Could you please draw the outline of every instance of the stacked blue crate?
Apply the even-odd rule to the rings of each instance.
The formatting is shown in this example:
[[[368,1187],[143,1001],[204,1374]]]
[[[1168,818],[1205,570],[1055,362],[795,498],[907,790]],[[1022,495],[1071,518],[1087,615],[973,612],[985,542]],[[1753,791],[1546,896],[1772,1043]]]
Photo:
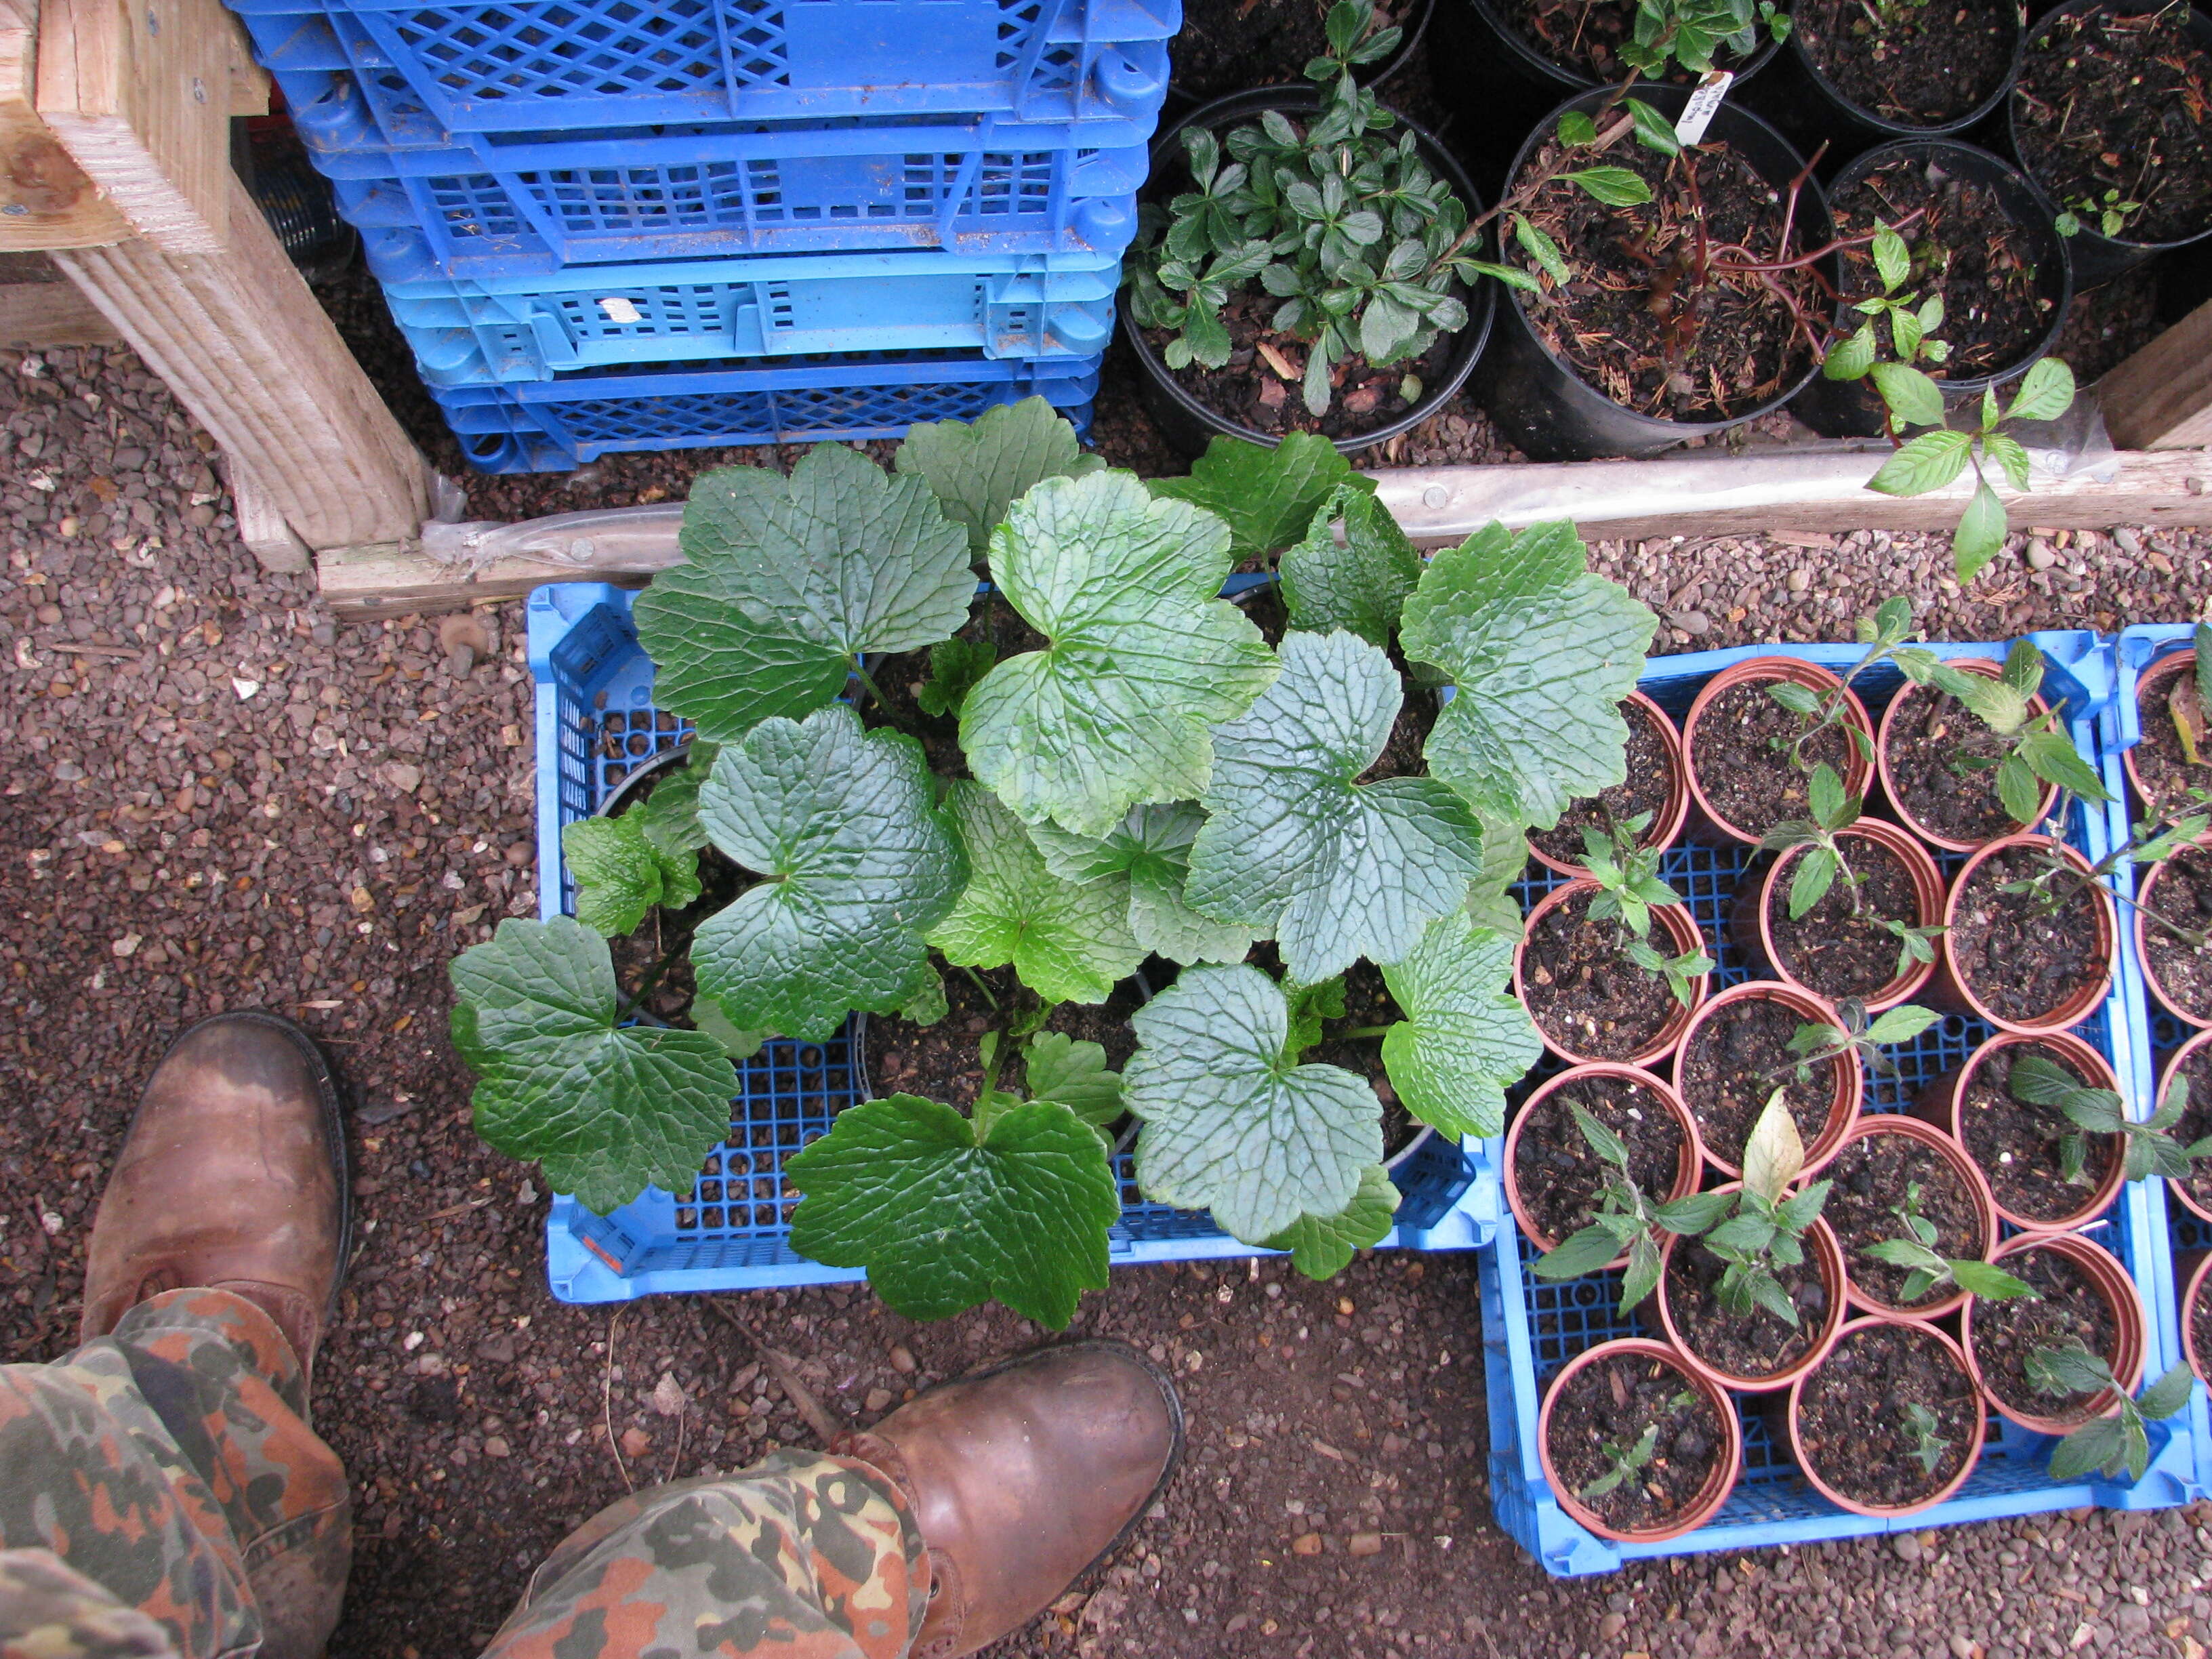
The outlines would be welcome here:
[[[475,465],[496,471],[568,468],[609,450],[897,435],[915,419],[973,416],[994,404],[1041,393],[1084,428],[1167,77],[1166,43],[1180,26],[1180,0],[489,0],[430,6],[404,0],[233,0],[368,255],[431,389]]]

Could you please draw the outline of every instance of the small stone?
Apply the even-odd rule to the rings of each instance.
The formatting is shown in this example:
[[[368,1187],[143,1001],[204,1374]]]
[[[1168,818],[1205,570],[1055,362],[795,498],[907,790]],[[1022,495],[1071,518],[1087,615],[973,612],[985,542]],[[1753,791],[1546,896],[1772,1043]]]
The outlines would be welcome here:
[[[687,1395],[672,1372],[664,1372],[655,1387],[651,1396],[652,1408],[659,1414],[669,1418],[682,1415],[687,1403]]]
[[[483,1446],[483,1455],[495,1459],[503,1459],[511,1455],[511,1446],[504,1437],[495,1435],[485,1437]]]
[[[642,1456],[652,1449],[652,1437],[642,1430],[634,1426],[624,1430],[620,1437],[620,1444],[624,1454],[632,1458]]]
[[[2134,530],[2127,527],[2118,527],[2112,532],[2112,540],[2121,551],[2131,557],[2139,556],[2142,550],[2139,537]]]
[[[423,776],[422,769],[406,763],[393,762],[386,764],[382,769],[386,781],[403,793],[412,794],[421,785]]]
[[[1811,581],[1810,573],[1802,568],[1790,570],[1786,580],[1786,585],[1789,592],[1794,594],[1802,594],[1809,588]]]
[[[1917,1534],[1901,1533],[1893,1535],[1891,1541],[1893,1549],[1899,1559],[1909,1564],[1917,1564],[1923,1559],[1923,1549]]]
[[[2124,1601],[2118,1605],[2114,1613],[2114,1621],[2120,1632],[2139,1634],[2146,1632],[2150,1629],[2151,1619],[2148,1609],[2131,1601]]]
[[[1962,1633],[1954,1633],[1948,1639],[1948,1649],[1954,1659],[1976,1659],[1980,1650],[1976,1644],[1969,1638]]]
[[[2027,562],[2032,569],[2039,572],[2048,570],[2057,562],[2057,553],[2048,543],[2039,540],[2031,541],[2027,554]]]
[[[910,1350],[902,1345],[895,1345],[890,1351],[889,1358],[892,1370],[902,1375],[912,1374],[917,1368],[917,1361]]]
[[[1625,1629],[1627,1621],[1624,1615],[1617,1612],[1609,1612],[1601,1619],[1598,1627],[1598,1635],[1601,1640],[1610,1641],[1617,1639]]]
[[[1347,1553],[1353,1557],[1367,1557],[1378,1555],[1382,1550],[1382,1537],[1378,1532],[1362,1532],[1351,1534],[1347,1541]]]
[[[865,1398],[865,1409],[872,1413],[884,1412],[890,1407],[896,1397],[891,1391],[882,1388],[875,1388],[869,1390]]]
[[[1292,1553],[1297,1555],[1308,1557],[1318,1555],[1322,1550],[1322,1540],[1318,1532],[1310,1532],[1298,1535],[1292,1542],[1291,1547]]]
[[[1693,637],[1702,636],[1710,631],[1711,625],[1711,619],[1704,611],[1693,609],[1668,612],[1668,618],[1670,624]]]
[[[336,635],[335,623],[326,621],[315,623],[310,629],[310,637],[313,642],[319,647],[328,647],[334,645]]]
[[[39,605],[34,612],[37,620],[41,625],[51,626],[59,623],[62,619],[62,611],[58,606],[51,603]]]

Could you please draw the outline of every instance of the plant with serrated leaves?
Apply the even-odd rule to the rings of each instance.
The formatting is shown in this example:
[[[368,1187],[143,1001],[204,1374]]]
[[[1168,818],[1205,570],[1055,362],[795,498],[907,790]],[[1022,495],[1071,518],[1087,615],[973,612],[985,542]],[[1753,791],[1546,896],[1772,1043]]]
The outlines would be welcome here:
[[[2069,238],[2080,234],[2086,223],[2093,223],[2106,238],[2119,240],[2129,224],[2146,206],[2143,202],[2124,198],[2118,188],[2106,188],[2100,197],[2088,191],[2069,198],[2063,210],[2055,217],[2054,225],[2059,234]]]
[[[2109,1392],[2118,1398],[2118,1413],[2099,1416],[2067,1434],[2054,1449],[2048,1469],[2052,1480],[2066,1483],[2097,1474],[2112,1480],[2124,1472],[2130,1482],[2140,1480],[2148,1470],[2150,1453],[2146,1424],[2177,1417],[2188,1405],[2196,1379],[2186,1364],[2176,1365],[2144,1389],[2139,1399],[2130,1398],[2114,1376],[2106,1360],[2076,1342],[2038,1349],[2028,1356],[2025,1368],[2031,1383],[2041,1395],[2063,1399]]]
[[[1531,1265],[1537,1277],[1557,1281],[1586,1277],[1626,1256],[1619,1310],[1625,1316],[1648,1297],[1658,1283],[1662,1267],[1661,1232],[1687,1237],[1705,1232],[1725,1215],[1733,1201],[1728,1194],[1698,1193],[1665,1201],[1653,1201],[1633,1182],[1626,1144],[1583,1106],[1570,1100],[1569,1108],[1586,1143],[1611,1169],[1591,1224],[1558,1244]]]
[[[1696,980],[1713,970],[1717,963],[1698,947],[1669,957],[1645,939],[1630,939],[1623,949],[1627,961],[1646,974],[1662,979],[1674,999],[1686,1009],[1692,1005]]]
[[[1942,1019],[1941,1013],[1913,1005],[1900,1005],[1870,1018],[1861,999],[1844,998],[1835,1004],[1841,1024],[1816,1021],[1801,1023],[1786,1044],[1787,1051],[1798,1058],[1778,1075],[1793,1075],[1800,1085],[1809,1083],[1815,1066],[1847,1055],[1882,1076],[1898,1075],[1896,1063],[1885,1050],[1891,1046],[1913,1040]]]
[[[1868,249],[1882,292],[1856,302],[1852,308],[1865,319],[1854,332],[1832,343],[1823,358],[1823,376],[1829,380],[1851,380],[1873,376],[1878,391],[1890,371],[1920,362],[1940,365],[1948,358],[1949,344],[1934,337],[1944,322],[1944,306],[1939,294],[1925,297],[1899,292],[1911,281],[1918,261],[1898,228],[1878,219]]]
[[[2093,883],[2189,948],[2202,949],[2209,939],[2203,931],[2190,929],[2144,906],[2106,879],[2123,866],[2155,866],[2201,839],[2212,826],[2212,793],[2192,787],[2160,803],[2151,815],[2132,824],[2130,837],[2091,864],[2076,865],[2066,857],[2057,841],[2029,844],[2027,851],[2034,872],[2000,886],[2001,893],[2032,898],[2045,914],[2055,914]],[[2066,823],[2073,811],[2072,792],[2062,790],[2052,816],[2056,823]],[[2176,809],[2185,805],[2197,809],[2175,817]]]
[[[2167,1133],[2184,1117],[2189,1103],[2188,1079],[2177,1075],[2162,1105],[2146,1121],[2130,1120],[2120,1095],[2081,1084],[2069,1072],[2040,1054],[2026,1054],[2014,1062],[2008,1082],[2008,1093],[2022,1103],[2059,1113],[2074,1127],[2062,1135],[2059,1144],[2062,1173],[2070,1183],[2087,1185],[2087,1136],[2112,1135],[2122,1137],[2124,1179],[2138,1182],[2154,1175],[2176,1181],[2187,1181],[2197,1160],[2212,1156],[2212,1135],[2184,1147]]]
[[[1742,1319],[1763,1310],[1795,1328],[1801,1320],[1775,1269],[1799,1267],[1805,1258],[1802,1238],[1819,1217],[1833,1183],[1824,1178],[1794,1194],[1789,1190],[1804,1168],[1803,1147],[1782,1089],[1771,1096],[1747,1139],[1743,1157],[1743,1180],[1735,1195],[1735,1212],[1704,1234],[1699,1245],[1725,1265],[1714,1292],[1722,1309]]]
[[[2055,708],[2036,714],[2033,704],[2045,676],[2043,654],[2032,641],[2022,638],[2011,646],[1996,678],[1966,672],[1936,661],[1900,663],[1910,678],[1956,701],[2003,743],[2004,751],[1996,762],[1995,786],[2001,804],[2015,822],[2027,827],[2038,820],[2046,784],[2080,799],[2102,804],[2112,799],[2093,768],[2080,754],[2066,733],[2062,712]],[[1962,775],[1987,766],[1989,762],[1954,757],[1949,764]]]
[[[1791,920],[1800,920],[1824,899],[1839,877],[1844,882],[1855,915],[1863,914],[1863,880],[1851,869],[1838,836],[1839,832],[1856,823],[1861,815],[1863,797],[1848,792],[1833,768],[1823,761],[1815,766],[1808,784],[1808,817],[1778,822],[1760,841],[1761,850],[1779,854],[1805,848],[1793,872],[1787,906]]]
[[[1931,1408],[1919,1401],[1906,1401],[1899,1409],[1900,1426],[1905,1436],[1911,1443],[1907,1455],[1920,1464],[1925,1476],[1935,1477],[1951,1442],[1939,1433],[1941,1420]]]
[[[1793,20],[1769,0],[1639,0],[1631,40],[1620,47],[1622,59],[1644,76],[1659,81],[1675,63],[1700,76],[1712,70],[1715,53],[1724,45],[1741,60],[1754,53],[1762,27],[1778,44],[1788,39]]]
[[[1583,830],[1585,850],[1584,867],[1599,889],[1591,897],[1586,913],[1593,922],[1618,920],[1626,936],[1641,939],[1649,936],[1654,906],[1680,906],[1683,898],[1658,874],[1662,849],[1641,846],[1639,839],[1654,816],[1647,811],[1603,830],[1591,824]]]
[[[1908,1272],[1899,1292],[1900,1305],[1911,1306],[1936,1290],[1953,1285],[1972,1295],[1990,1299],[2036,1298],[2037,1294],[2029,1285],[1990,1263],[1978,1260],[1945,1258],[1936,1249],[1940,1235],[1936,1224],[1919,1212],[1923,1189],[1918,1182],[1909,1182],[1904,1198],[1890,1207],[1901,1229],[1898,1237],[1861,1248],[1863,1255]]]
[[[1858,662],[1842,676],[1838,685],[1822,691],[1781,678],[1766,683],[1765,689],[1772,701],[1800,717],[1801,727],[1795,738],[1769,739],[1800,770],[1811,774],[1816,764],[1809,757],[1809,746],[1823,732],[1840,726],[1863,761],[1870,765],[1875,758],[1871,737],[1846,718],[1850,705],[1848,695],[1861,678],[1883,663],[1893,663],[1911,677],[1937,664],[1933,653],[1906,643],[1914,635],[1911,601],[1900,595],[1884,601],[1871,617],[1860,617],[1854,625],[1857,642],[1867,647]]]

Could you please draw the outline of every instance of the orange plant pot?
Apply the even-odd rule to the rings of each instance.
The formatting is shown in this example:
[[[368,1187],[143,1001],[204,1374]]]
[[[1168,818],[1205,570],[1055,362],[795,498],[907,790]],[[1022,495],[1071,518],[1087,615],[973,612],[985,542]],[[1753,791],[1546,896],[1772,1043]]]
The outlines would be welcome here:
[[[2120,1262],[2100,1247],[2075,1233],[2019,1235],[1999,1248],[1992,1260],[2001,1267],[2010,1257],[2037,1250],[2054,1251],[2079,1265],[2105,1297],[2112,1312],[2116,1330],[2114,1352],[2104,1356],[2117,1382],[2131,1395],[2141,1379],[2146,1346],[2144,1314],[2133,1282]],[[2074,1414],[2063,1417],[2037,1413],[2008,1404],[1987,1386],[1973,1344],[1977,1301],[1970,1299],[1960,1314],[1960,1340],[1977,1386],[1989,1404],[2008,1419],[2033,1433],[2062,1436],[2087,1421],[2117,1409],[2119,1400],[2112,1389],[2106,1389]]]
[[[1890,750],[1894,723],[1901,710],[1911,708],[1934,693],[1933,689],[1907,686],[1898,692],[1884,712],[1876,737],[1876,761],[1883,791],[1895,815],[1918,837],[1938,848],[1958,853],[1972,853],[1988,842],[1966,841],[1941,834],[1918,820],[1904,805],[1902,794],[1893,776]],[[1986,659],[1961,658],[1947,660],[1945,667],[1995,680],[2001,677],[2001,665]],[[2057,795],[2056,786],[2045,784],[2033,823],[2039,824],[2048,817]],[[2049,704],[2038,694],[2028,699],[2032,713],[2038,717],[2049,713]]]
[[[1800,988],[1771,980],[1741,982],[1707,1000],[1692,1016],[1678,1047],[1675,1080],[1676,1091],[1696,1123],[1697,1109],[1686,1089],[1686,1058],[1702,1030],[1723,1011],[1743,1001],[1763,999],[1778,1002],[1799,1016],[1801,1022],[1820,1022],[1841,1028],[1840,1016],[1830,1003]],[[1856,1055],[1849,1054],[1820,1062],[1832,1074],[1831,1100],[1821,1129],[1805,1145],[1803,1174],[1812,1175],[1832,1158],[1861,1111],[1865,1079]],[[1741,1167],[1715,1150],[1700,1121],[1696,1127],[1707,1164],[1732,1178],[1741,1178]]]
[[[1674,1053],[1710,988],[1711,975],[1701,975],[1692,981],[1690,1006],[1673,1002],[1667,1022],[1651,1042],[1627,1057],[1595,1055],[1578,1051],[1536,1020],[1538,1031],[1547,1047],[1573,1065],[1609,1063],[1650,1068]],[[1595,880],[1572,880],[1551,892],[1531,910],[1514,956],[1513,988],[1516,998],[1528,1006],[1524,964],[1528,941],[1541,920],[1575,898],[1598,891]],[[1673,941],[1672,956],[1705,949],[1705,939],[1685,905],[1655,906],[1652,914]]]
[[[2105,963],[2104,974],[2032,1021],[2002,1018],[1990,1009],[1959,967],[1954,945],[1959,906],[1972,877],[1991,857],[2021,846],[2057,846],[2068,866],[2084,874],[2092,867],[2080,853],[2043,835],[2020,834],[1999,838],[1986,844],[1956,873],[1942,911],[1943,926],[1937,972],[1928,983],[1930,1000],[1952,1011],[1972,1013],[2002,1030],[2039,1035],[2064,1030],[2083,1020],[2104,1001],[2110,989],[2117,932],[2114,902],[2102,884],[2091,882],[2085,890],[2094,895],[2095,954]]]
[[[1936,1152],[1966,1186],[1980,1218],[1980,1237],[1973,1255],[1985,1260],[1998,1240],[1998,1215],[1989,1186],[1977,1165],[1952,1136],[1927,1121],[1901,1114],[1886,1113],[1860,1116],[1845,1135],[1836,1156],[1859,1140],[1886,1135],[1909,1138]],[[1936,1301],[1905,1308],[1887,1304],[1863,1286],[1855,1273],[1850,1276],[1847,1294],[1854,1305],[1870,1314],[1906,1321],[1928,1322],[1956,1311],[1967,1300],[1967,1292],[1958,1289]],[[1847,1274],[1851,1267],[1846,1257]]]
[[[1807,1381],[1813,1374],[1810,1370],[1791,1385],[1787,1401],[1787,1432],[1795,1462],[1807,1481],[1831,1501],[1850,1512],[1872,1516],[1902,1516],[1921,1512],[1949,1498],[1975,1470],[1984,1442],[1986,1413],[1978,1409],[1972,1413],[1971,1436],[1963,1462],[1953,1477],[1933,1493],[1905,1504],[1887,1506],[1869,1504],[1848,1496],[1824,1480],[1814,1459],[1808,1455],[1801,1428],[1801,1402]],[[1879,1315],[1855,1318],[1843,1327],[1823,1363],[1856,1331],[1887,1326],[1910,1329],[1935,1343],[1978,1390],[1979,1382],[1957,1341],[1923,1319]]]
[[[1872,748],[1874,728],[1862,701],[1827,669],[1795,658],[1771,656],[1747,659],[1717,672],[1697,695],[1685,720],[1682,734],[1685,779],[1698,820],[1691,833],[1708,840],[1707,830],[1724,840],[1757,844],[1764,834],[1733,823],[1715,809],[1698,782],[1696,763],[1698,725],[1716,697],[1740,684],[1788,681],[1824,696],[1841,690],[1844,700],[1844,724],[1856,727]],[[1847,741],[1843,780],[1849,793],[1864,795],[1873,775],[1873,767],[1856,744]]]
[[[1756,970],[1816,995],[1824,995],[1794,975],[1773,938],[1772,923],[1778,906],[1787,905],[1790,878],[1798,860],[1809,848],[1799,847],[1782,854],[1770,865],[1762,880],[1741,886],[1730,917],[1730,938]],[[1935,927],[1943,916],[1946,896],[1943,879],[1930,854],[1909,834],[1882,820],[1863,817],[1838,835],[1838,840],[1875,843],[1895,856],[1905,869],[1915,890],[1915,927]],[[1863,1000],[1869,1012],[1878,1012],[1906,1001],[1925,986],[1936,971],[1936,961],[1911,963],[1873,995]]]
[[[1625,1542],[1661,1541],[1685,1535],[1706,1523],[1723,1504],[1741,1475],[1742,1456],[1741,1425],[1734,1402],[1711,1378],[1666,1344],[1643,1338],[1624,1338],[1601,1344],[1576,1355],[1553,1379],[1540,1412],[1536,1438],[1542,1472],[1561,1508],[1580,1524],[1602,1538]],[[1562,1385],[1583,1368],[1622,1355],[1644,1356],[1669,1364],[1714,1407],[1723,1425],[1723,1454],[1695,1499],[1663,1526],[1627,1530],[1613,1528],[1569,1489],[1553,1468],[1549,1440],[1553,1407]]]
[[[1960,1107],[1973,1074],[1989,1055],[2010,1047],[2036,1044],[2057,1050],[2093,1088],[2119,1092],[2111,1063],[2083,1040],[2067,1032],[2027,1033],[2002,1032],[1971,1054],[1966,1061],[1924,1085],[1911,1104],[1912,1115],[1940,1129],[1974,1163],[1973,1155],[1960,1118]],[[2124,1159],[2115,1155],[2111,1168],[2078,1208],[2055,1219],[2039,1220],[2011,1212],[1995,1197],[1995,1186],[1975,1164],[1977,1172],[1990,1192],[1992,1204],[2000,1220],[2029,1235],[2063,1232],[2079,1226],[2108,1210],[2117,1195],[2124,1176]]]
[[[1696,1191],[1702,1172],[1703,1152],[1693,1121],[1670,1084],[1640,1068],[1613,1062],[1596,1062],[1574,1066],[1548,1079],[1520,1109],[1507,1133],[1504,1149],[1502,1180],[1510,1207],[1522,1233],[1542,1252],[1551,1251],[1563,1241],[1547,1236],[1534,1223],[1522,1197],[1517,1167],[1517,1150],[1525,1125],[1558,1093],[1574,1082],[1596,1077],[1617,1078],[1648,1089],[1659,1099],[1681,1133],[1676,1173],[1662,1201],[1681,1198]],[[1626,1266],[1626,1253],[1607,1265],[1610,1269]]]
[[[1826,1358],[1841,1329],[1848,1306],[1847,1275],[1839,1245],[1824,1219],[1816,1218],[1803,1236],[1807,1260],[1816,1265],[1827,1294],[1826,1314],[1811,1347],[1790,1364],[1769,1376],[1747,1376],[1732,1373],[1699,1357],[1682,1338],[1668,1300],[1669,1269],[1674,1250],[1697,1245],[1695,1239],[1670,1235],[1662,1247],[1660,1280],[1652,1296],[1665,1339],[1682,1357],[1685,1364],[1721,1387],[1753,1394],[1784,1389]],[[1714,1191],[1734,1192],[1741,1183],[1732,1182]]]

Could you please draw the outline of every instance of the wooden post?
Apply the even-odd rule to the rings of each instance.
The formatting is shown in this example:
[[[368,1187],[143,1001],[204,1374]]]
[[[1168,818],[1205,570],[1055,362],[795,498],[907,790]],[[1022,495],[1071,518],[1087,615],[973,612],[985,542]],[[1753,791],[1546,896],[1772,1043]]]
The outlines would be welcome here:
[[[131,235],[131,225],[116,205],[106,198],[39,117],[35,106],[36,24],[10,0],[0,0],[0,252],[101,245]]]
[[[2206,301],[2100,380],[2095,393],[2114,443],[2124,449],[2169,449],[2212,446],[2212,301]]]
[[[306,574],[313,568],[311,550],[290,528],[271,494],[251,471],[234,459],[228,461],[227,469],[240,538],[267,570],[285,574]]]
[[[0,284],[0,346],[21,344],[34,348],[64,345],[106,345],[119,343],[120,337],[115,329],[67,280]]]

